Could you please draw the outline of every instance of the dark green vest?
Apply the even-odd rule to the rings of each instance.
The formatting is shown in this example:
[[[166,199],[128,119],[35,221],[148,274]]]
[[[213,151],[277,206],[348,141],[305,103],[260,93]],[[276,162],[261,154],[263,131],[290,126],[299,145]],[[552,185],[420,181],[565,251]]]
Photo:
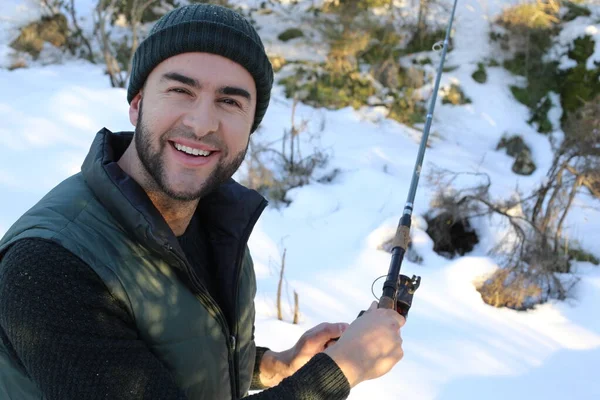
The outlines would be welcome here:
[[[143,340],[157,357],[169,368],[179,385],[191,399],[227,399],[243,397],[249,390],[255,358],[253,332],[256,283],[252,262],[247,247],[248,236],[267,202],[261,196],[231,180],[201,201],[197,211],[207,228],[220,293],[229,315],[223,312],[194,273],[171,230],[138,184],[119,168],[116,162],[132,139],[132,133],[115,134],[103,128],[96,136],[81,172],[63,181],[15,223],[0,242],[0,258],[9,246],[19,239],[33,237],[50,239],[60,244],[86,262],[103,280],[113,296],[127,306]],[[24,371],[9,358],[0,342],[0,399],[40,399],[42,395]]]

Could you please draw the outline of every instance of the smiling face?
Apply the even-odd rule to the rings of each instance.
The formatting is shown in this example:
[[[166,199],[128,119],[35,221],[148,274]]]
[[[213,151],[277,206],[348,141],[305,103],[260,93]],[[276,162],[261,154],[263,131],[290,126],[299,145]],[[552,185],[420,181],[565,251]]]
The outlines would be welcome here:
[[[135,125],[134,150],[141,165],[142,184],[146,190],[161,192],[171,199],[181,201],[197,200],[231,177],[243,161],[247,149],[256,106],[256,90],[254,81],[249,72],[240,65],[224,57],[206,53],[183,53],[165,60],[152,71],[140,93],[133,98],[130,107],[130,121]]]

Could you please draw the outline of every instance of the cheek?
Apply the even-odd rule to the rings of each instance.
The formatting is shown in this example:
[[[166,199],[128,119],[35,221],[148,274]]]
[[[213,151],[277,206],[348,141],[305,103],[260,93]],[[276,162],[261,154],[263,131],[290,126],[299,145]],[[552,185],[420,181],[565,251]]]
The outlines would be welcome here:
[[[230,156],[235,157],[238,153],[246,149],[248,143],[251,126],[245,121],[240,121],[236,123],[229,123],[227,127],[224,131],[225,142],[226,142]]]

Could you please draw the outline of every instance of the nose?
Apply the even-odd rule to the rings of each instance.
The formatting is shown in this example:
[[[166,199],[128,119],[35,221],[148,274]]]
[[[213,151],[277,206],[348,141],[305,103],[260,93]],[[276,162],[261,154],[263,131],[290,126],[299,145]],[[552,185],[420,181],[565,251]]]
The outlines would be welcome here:
[[[198,100],[194,107],[189,110],[186,114],[183,121],[184,125],[188,127],[200,138],[217,131],[220,123],[212,100],[208,98],[210,96],[204,96]]]

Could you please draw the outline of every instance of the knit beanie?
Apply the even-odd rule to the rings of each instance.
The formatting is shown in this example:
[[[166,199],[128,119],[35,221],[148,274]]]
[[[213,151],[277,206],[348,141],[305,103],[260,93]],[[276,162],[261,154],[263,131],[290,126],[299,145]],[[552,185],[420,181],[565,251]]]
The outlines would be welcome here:
[[[273,71],[262,42],[253,26],[237,12],[221,6],[199,3],[177,8],[167,13],[156,22],[147,38],[139,45],[134,54],[127,95],[129,104],[142,87],[152,70],[160,63],[166,59],[179,54],[189,52],[204,52],[223,56],[241,65],[253,76],[257,92],[257,103],[251,132],[255,131],[263,118],[268,106],[273,82]]]

